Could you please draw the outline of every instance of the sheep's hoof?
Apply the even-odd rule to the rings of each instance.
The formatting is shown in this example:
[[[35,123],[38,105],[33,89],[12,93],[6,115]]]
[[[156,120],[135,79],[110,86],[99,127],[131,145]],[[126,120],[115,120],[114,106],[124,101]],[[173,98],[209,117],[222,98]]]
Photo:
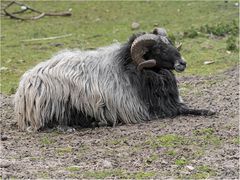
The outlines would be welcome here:
[[[91,125],[91,127],[95,128],[96,127],[106,127],[108,124],[105,122],[92,122]]]
[[[59,125],[58,127],[57,125],[57,129],[59,132],[68,133],[72,133],[76,131],[75,128],[74,128],[67,126]]]
[[[209,110],[206,114],[206,116],[212,116],[216,114],[216,112],[215,111],[211,111]]]
[[[108,124],[105,122],[98,122],[98,126],[101,127],[106,127]]]
[[[30,126],[26,128],[26,130],[29,134],[30,133],[34,132],[34,129]]]

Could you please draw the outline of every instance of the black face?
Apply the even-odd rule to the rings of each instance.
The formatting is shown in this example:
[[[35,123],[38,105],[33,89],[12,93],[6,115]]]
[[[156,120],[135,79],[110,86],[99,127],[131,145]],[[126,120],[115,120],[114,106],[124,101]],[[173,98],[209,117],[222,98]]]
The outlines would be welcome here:
[[[179,52],[173,45],[169,43],[170,44],[163,43],[161,40],[160,42],[153,46],[154,47],[149,48],[148,52],[144,55],[144,59],[148,60],[149,59],[155,59],[157,62],[156,68],[159,69],[164,69],[175,70],[178,72],[183,72],[186,67],[186,63],[181,56]]]

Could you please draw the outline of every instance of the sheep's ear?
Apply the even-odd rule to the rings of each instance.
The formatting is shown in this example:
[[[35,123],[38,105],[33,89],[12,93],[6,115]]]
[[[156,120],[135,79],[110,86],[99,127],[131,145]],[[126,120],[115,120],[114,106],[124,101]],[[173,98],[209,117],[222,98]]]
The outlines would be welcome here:
[[[182,43],[181,43],[176,46],[176,47],[178,51],[180,51],[182,47]]]
[[[165,29],[163,28],[157,28],[153,29],[153,34],[163,36],[167,36],[167,33]]]

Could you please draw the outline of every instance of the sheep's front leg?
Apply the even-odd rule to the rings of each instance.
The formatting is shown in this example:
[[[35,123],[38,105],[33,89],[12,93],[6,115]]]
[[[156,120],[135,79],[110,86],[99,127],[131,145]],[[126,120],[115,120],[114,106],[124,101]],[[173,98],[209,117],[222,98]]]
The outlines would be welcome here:
[[[216,112],[210,110],[202,109],[193,109],[189,108],[185,105],[183,106],[179,109],[179,114],[182,115],[192,115],[207,116],[211,116],[216,114]]]

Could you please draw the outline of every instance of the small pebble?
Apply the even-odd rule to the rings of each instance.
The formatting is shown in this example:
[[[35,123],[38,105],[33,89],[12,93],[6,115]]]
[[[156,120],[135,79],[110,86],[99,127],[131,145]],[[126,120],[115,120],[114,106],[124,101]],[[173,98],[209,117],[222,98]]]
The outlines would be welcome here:
[[[0,168],[6,168],[10,166],[11,165],[10,161],[4,159],[0,159]]]
[[[133,22],[131,26],[132,30],[135,30],[139,28],[140,26],[140,24],[136,22]]]
[[[164,160],[163,159],[161,163],[164,164],[168,164],[168,162]]]
[[[1,135],[1,141],[6,141],[8,138],[6,135]]]
[[[195,169],[193,166],[188,165],[188,166],[185,167],[190,170],[191,170],[191,171]]]
[[[10,68],[5,67],[1,67],[0,70],[0,72],[3,72],[8,70]]]
[[[102,166],[106,168],[112,168],[112,163],[110,161],[106,160],[105,159],[102,163]]]
[[[231,54],[231,51],[226,51],[227,54]]]

